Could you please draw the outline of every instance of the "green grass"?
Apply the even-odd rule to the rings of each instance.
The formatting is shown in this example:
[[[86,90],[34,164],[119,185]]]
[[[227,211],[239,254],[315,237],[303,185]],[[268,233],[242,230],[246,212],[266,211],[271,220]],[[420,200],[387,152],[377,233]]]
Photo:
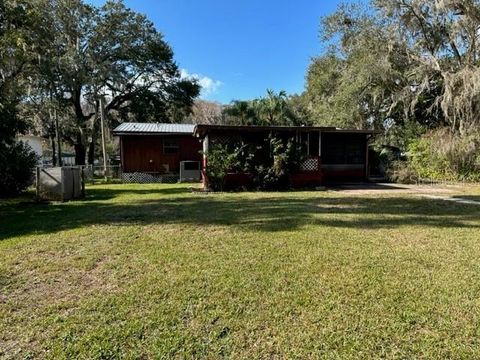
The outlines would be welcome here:
[[[235,359],[310,358],[345,359],[480,358],[480,207],[418,197],[400,192],[358,195],[335,191],[313,192],[193,194],[186,185],[99,185],[88,187],[85,201],[46,205],[8,201],[0,204],[0,358],[103,359],[126,358],[231,358]],[[461,189],[462,195],[480,200],[480,190]]]

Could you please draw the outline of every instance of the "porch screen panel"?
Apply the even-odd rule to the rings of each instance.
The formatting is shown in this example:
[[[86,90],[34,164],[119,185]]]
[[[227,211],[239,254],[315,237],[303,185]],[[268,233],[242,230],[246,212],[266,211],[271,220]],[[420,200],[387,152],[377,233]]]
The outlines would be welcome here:
[[[327,133],[322,135],[322,164],[344,164],[359,165],[365,163],[365,153],[366,139],[364,134],[335,134]]]
[[[312,158],[313,157],[319,156],[319,136],[318,132],[311,132],[309,138],[309,154]]]

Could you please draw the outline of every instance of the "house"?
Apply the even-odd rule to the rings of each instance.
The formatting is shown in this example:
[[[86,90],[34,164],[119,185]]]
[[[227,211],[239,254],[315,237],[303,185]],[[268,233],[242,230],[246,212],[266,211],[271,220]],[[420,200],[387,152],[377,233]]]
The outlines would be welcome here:
[[[331,127],[283,126],[239,126],[217,125],[197,125],[194,132],[194,136],[202,140],[204,153],[207,153],[212,144],[227,144],[233,142],[254,145],[261,150],[263,145],[264,151],[269,151],[264,145],[267,138],[274,136],[285,141],[289,139],[294,140],[301,150],[301,162],[295,172],[290,175],[290,182],[293,187],[315,186],[343,182],[362,182],[367,180],[369,175],[368,142],[374,136],[375,132],[370,130],[344,130]],[[249,186],[249,174],[237,173],[228,173],[225,181],[227,186]],[[205,155],[202,164],[202,175],[204,186],[208,186],[208,179],[205,171],[208,166],[208,160]]]
[[[119,137],[120,154],[123,180],[133,182],[177,182],[181,174],[181,165],[183,166],[182,170],[188,173],[188,178],[194,180],[200,180],[201,142],[193,136],[195,125],[189,124],[143,123],[123,123],[113,130],[113,135]],[[194,176],[195,168],[198,175]]]
[[[182,178],[181,172],[197,174],[198,176],[189,175],[190,179],[200,180],[200,172],[204,186],[208,184],[206,173],[208,162],[207,155],[210,147],[216,144],[228,144],[239,143],[253,145],[260,148],[265,145],[265,140],[273,135],[285,141],[293,139],[302,150],[301,160],[296,171],[289,176],[292,187],[315,186],[343,182],[362,182],[367,180],[369,175],[368,143],[375,133],[371,130],[345,130],[329,127],[285,126],[253,126],[207,125],[151,123],[122,123],[112,133],[120,138],[120,154],[124,181],[141,182],[175,182]],[[232,187],[248,186],[250,181],[249,174],[237,172],[227,174],[226,183]]]

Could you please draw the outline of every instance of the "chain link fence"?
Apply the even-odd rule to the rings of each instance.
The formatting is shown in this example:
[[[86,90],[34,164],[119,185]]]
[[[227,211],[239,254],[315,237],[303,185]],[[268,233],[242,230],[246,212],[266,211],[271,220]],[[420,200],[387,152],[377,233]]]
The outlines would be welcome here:
[[[83,171],[84,178],[86,182],[91,183],[97,181],[103,180],[106,178],[109,180],[113,180],[122,181],[122,171],[120,165],[112,166],[106,166],[106,174],[102,165],[87,165],[82,167]]]
[[[112,166],[107,166],[105,173],[103,165],[87,165],[83,167],[83,175],[86,183],[93,183],[103,181],[106,179],[109,181],[127,183],[175,183],[180,182],[180,174],[176,173],[167,173],[169,174],[150,172],[123,172],[120,165]]]
[[[107,166],[105,173],[103,165],[87,165],[78,167],[81,171],[82,178],[85,183],[92,183],[103,182],[106,180],[110,182],[129,183],[167,183],[171,184],[180,182],[180,174],[178,173],[139,172],[123,172],[120,165],[115,165]],[[51,166],[44,166],[43,169],[51,169]]]

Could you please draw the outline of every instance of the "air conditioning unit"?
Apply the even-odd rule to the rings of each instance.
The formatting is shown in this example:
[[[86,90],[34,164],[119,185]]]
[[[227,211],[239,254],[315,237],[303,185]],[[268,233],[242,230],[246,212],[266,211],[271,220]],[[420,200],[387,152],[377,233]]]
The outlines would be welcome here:
[[[180,164],[180,182],[196,182],[200,181],[201,177],[200,161],[181,161]]]

